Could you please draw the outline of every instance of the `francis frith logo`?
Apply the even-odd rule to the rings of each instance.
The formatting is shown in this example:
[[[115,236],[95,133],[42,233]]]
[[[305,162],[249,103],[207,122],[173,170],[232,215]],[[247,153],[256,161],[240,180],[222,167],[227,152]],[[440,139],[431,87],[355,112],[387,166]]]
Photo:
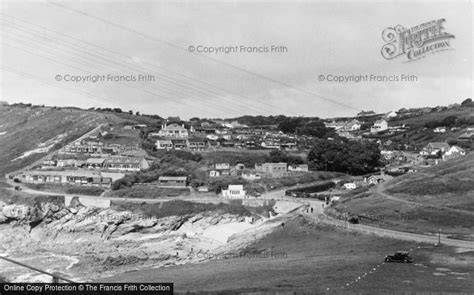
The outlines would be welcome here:
[[[444,50],[451,49],[450,40],[456,36],[446,32],[444,26],[447,20],[443,19],[437,19],[407,29],[400,25],[386,28],[382,33],[382,40],[387,43],[382,47],[381,52],[382,56],[386,59],[391,59],[403,57],[408,61],[413,61],[424,57],[429,54],[439,52]]]

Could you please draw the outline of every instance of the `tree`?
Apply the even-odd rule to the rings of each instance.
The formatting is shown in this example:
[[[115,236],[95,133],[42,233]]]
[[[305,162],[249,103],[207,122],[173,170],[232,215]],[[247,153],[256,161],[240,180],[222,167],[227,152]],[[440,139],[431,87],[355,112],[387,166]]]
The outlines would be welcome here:
[[[373,172],[380,164],[380,151],[377,144],[368,142],[352,142],[319,139],[315,144],[308,154],[307,160],[311,168],[315,170],[323,170],[334,171],[359,175]]]
[[[468,98],[464,100],[461,104],[462,107],[474,107],[474,103],[471,98]]]

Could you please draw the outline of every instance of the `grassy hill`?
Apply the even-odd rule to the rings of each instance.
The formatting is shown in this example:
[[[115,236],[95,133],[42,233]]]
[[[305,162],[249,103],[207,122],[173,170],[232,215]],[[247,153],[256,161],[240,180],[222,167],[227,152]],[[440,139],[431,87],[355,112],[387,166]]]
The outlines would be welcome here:
[[[91,110],[85,110],[74,108],[61,108],[34,106],[26,106],[0,106],[0,156],[0,175],[13,171],[26,166],[32,163],[47,154],[46,149],[50,152],[56,150],[98,126],[105,123],[114,125],[133,124],[141,123],[148,124],[154,123],[158,120],[145,116],[137,116],[126,113],[99,112]],[[30,152],[35,150],[35,152],[23,157],[25,152]]]
[[[378,226],[398,229],[420,233],[436,233],[441,229],[442,233],[456,237],[474,240],[474,225],[472,221],[474,217],[474,161],[474,153],[470,153],[464,157],[455,159],[396,178],[384,184],[379,184],[368,192],[360,194],[337,205],[335,209],[340,212],[348,212],[369,218],[362,218],[360,222]]]

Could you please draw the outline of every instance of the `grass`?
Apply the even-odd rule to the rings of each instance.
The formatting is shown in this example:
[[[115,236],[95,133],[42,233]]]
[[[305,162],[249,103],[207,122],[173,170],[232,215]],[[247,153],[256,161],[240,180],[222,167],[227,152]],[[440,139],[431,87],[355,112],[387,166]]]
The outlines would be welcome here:
[[[108,282],[147,282],[157,280],[174,282],[175,291],[179,293],[192,292],[201,292],[235,294],[239,292],[254,292],[258,294],[291,293],[319,294],[324,292],[333,293],[355,293],[370,294],[414,292],[472,292],[473,284],[469,279],[471,275],[459,275],[455,273],[473,273],[474,253],[457,254],[450,248],[413,243],[340,230],[333,227],[309,224],[302,218],[298,218],[242,250],[243,253],[264,252],[276,254],[265,257],[247,256],[241,258],[213,260],[197,264],[178,265],[155,269],[139,270],[104,279]],[[412,264],[383,263],[384,256],[397,250],[409,250],[416,262]],[[435,275],[440,267],[449,269],[443,277]],[[361,279],[354,283],[359,276]],[[350,286],[345,285],[352,281]]]
[[[43,195],[37,196],[17,191],[13,191],[0,188],[0,200],[7,204],[26,205],[36,205],[42,202],[52,202],[58,204],[64,204],[65,201],[63,196],[45,196]]]
[[[32,189],[41,191],[58,193],[73,194],[83,195],[98,196],[102,194],[106,190],[104,187],[84,186],[67,185],[47,184],[23,184]]]
[[[135,185],[133,186],[111,191],[105,193],[106,197],[131,198],[142,198],[155,199],[173,197],[183,196],[187,196],[191,193],[188,188],[171,188],[159,187],[155,185]]]
[[[474,240],[474,225],[472,221],[474,214],[474,163],[474,154],[470,153],[464,157],[444,162],[432,167],[422,169],[415,173],[410,173],[393,179],[384,184],[379,190],[374,189],[363,194],[348,198],[334,207],[338,212],[350,211],[353,215],[386,216],[385,220],[369,220],[363,219],[362,223],[388,228],[418,233],[437,233],[440,229],[443,233],[456,236],[461,239]]]

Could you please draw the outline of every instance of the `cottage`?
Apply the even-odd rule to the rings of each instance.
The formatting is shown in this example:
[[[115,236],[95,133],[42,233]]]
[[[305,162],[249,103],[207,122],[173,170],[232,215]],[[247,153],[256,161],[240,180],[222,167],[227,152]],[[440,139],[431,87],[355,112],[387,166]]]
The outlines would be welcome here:
[[[186,187],[187,185],[187,177],[185,176],[160,176],[158,180],[159,186],[170,187]]]
[[[245,198],[246,194],[246,192],[243,187],[243,185],[229,185],[227,190],[222,190],[222,193],[223,197],[232,198]]]

